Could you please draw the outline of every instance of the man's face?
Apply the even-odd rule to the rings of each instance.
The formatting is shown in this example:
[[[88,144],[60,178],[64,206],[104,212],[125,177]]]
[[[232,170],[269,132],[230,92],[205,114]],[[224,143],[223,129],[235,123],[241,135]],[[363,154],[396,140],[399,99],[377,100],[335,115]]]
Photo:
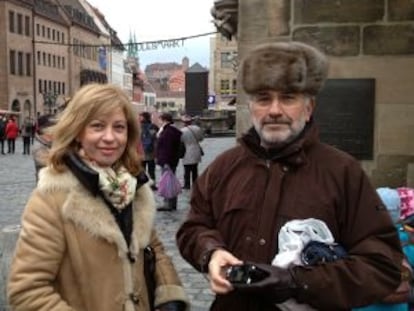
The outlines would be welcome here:
[[[266,148],[274,148],[280,147],[294,140],[302,131],[309,120],[313,111],[314,103],[310,97],[303,94],[278,92],[270,90],[266,90],[250,96],[250,105],[251,117],[254,127],[261,139],[261,145]]]

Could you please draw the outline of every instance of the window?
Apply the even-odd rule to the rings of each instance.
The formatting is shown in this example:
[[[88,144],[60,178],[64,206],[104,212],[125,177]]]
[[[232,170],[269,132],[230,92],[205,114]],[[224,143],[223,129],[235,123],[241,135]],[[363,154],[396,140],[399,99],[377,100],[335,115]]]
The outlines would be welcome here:
[[[62,94],[65,94],[65,84],[63,81],[62,86]]]
[[[40,24],[37,23],[36,26],[36,32],[37,36],[40,36]]]
[[[43,86],[44,84],[43,91],[44,93],[47,92],[47,81],[45,80],[43,80]]]
[[[46,66],[46,53],[45,52],[41,53],[43,54],[43,65]]]
[[[237,81],[238,80],[234,79],[232,81],[232,94],[237,94]]]
[[[52,64],[55,69],[56,66],[56,57],[57,56],[53,55],[52,60]]]
[[[62,69],[65,69],[65,59],[66,58],[62,57]]]
[[[48,62],[47,64],[50,68],[51,64],[51,55],[52,54],[48,53]]]
[[[13,11],[9,11],[9,31],[12,33],[16,32],[15,31],[15,13]]]
[[[29,16],[25,16],[25,34],[26,36],[30,36],[30,18]]]
[[[57,56],[57,67],[60,68],[61,66],[61,57],[59,56]]]
[[[62,41],[60,42],[64,43],[64,33],[62,33],[61,39]]]
[[[228,80],[221,80],[220,83],[220,94],[222,95],[226,95],[230,94],[230,81]]]
[[[38,81],[38,93],[42,93],[42,81],[40,78]]]
[[[231,52],[222,52],[221,55],[221,62],[220,64],[221,68],[232,68],[232,63],[233,57]]]
[[[23,18],[22,14],[17,14],[17,33],[19,34],[23,34]]]
[[[23,74],[23,52],[18,52],[18,64],[17,62],[18,68],[18,75],[23,76],[24,72]]]
[[[41,52],[39,51],[37,51],[37,64],[40,65],[41,65]]]
[[[46,26],[42,25],[42,37],[45,37],[45,27]]]
[[[53,83],[53,93],[56,93],[57,91],[57,84],[55,80]]]
[[[9,60],[10,70],[10,74],[15,75],[16,73],[16,52],[14,50],[10,50],[10,56],[9,54],[10,59]]]
[[[27,76],[31,76],[31,55],[30,53],[26,53],[26,74]]]
[[[60,31],[56,31],[57,37],[57,41],[60,42]]]
[[[50,32],[50,29],[51,28],[47,27],[47,37],[49,40],[51,36]]]
[[[55,29],[53,29],[52,32],[52,40],[55,41]]]

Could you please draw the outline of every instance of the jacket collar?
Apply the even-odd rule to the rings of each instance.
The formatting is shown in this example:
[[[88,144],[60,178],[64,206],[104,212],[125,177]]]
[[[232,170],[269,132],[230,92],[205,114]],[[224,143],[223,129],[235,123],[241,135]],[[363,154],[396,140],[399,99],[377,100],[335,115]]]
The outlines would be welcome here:
[[[240,138],[240,143],[246,147],[251,152],[260,158],[272,161],[277,161],[294,166],[298,166],[303,165],[306,161],[306,150],[313,144],[318,141],[318,130],[312,119],[307,123],[301,134],[293,141],[282,148],[274,149],[266,149],[260,145],[260,138],[254,127],[250,128],[247,133]]]
[[[125,240],[112,214],[105,204],[100,196],[93,195],[93,191],[97,191],[96,172],[91,172],[89,168],[81,165],[81,162],[76,162],[76,157],[69,161],[75,168],[73,171],[69,169],[61,173],[57,172],[50,167],[43,168],[39,173],[39,181],[37,187],[39,192],[47,195],[51,195],[55,198],[52,202],[57,202],[62,215],[63,220],[73,223],[76,227],[80,227],[94,236],[99,237],[117,246],[119,256],[125,258],[129,252],[131,256],[136,257],[141,249],[147,246],[150,241],[155,215],[155,200],[152,191],[147,183],[143,184],[140,178],[138,182],[139,186],[136,192],[133,202],[133,231],[129,250]],[[82,181],[74,174],[76,173],[83,177]],[[89,182],[87,178],[93,178]]]

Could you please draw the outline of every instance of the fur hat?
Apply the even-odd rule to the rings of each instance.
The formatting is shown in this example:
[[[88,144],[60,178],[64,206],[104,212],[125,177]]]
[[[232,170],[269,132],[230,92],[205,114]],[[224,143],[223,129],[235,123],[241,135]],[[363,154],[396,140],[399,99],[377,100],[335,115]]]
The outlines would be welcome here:
[[[306,44],[298,42],[278,42],[274,43],[268,43],[260,45],[251,50],[241,63],[241,83],[244,90],[247,94],[253,94],[259,91],[268,89],[277,91],[306,93],[312,95],[316,95],[321,88],[326,78],[328,69],[328,61],[324,54],[319,51],[315,48]]]

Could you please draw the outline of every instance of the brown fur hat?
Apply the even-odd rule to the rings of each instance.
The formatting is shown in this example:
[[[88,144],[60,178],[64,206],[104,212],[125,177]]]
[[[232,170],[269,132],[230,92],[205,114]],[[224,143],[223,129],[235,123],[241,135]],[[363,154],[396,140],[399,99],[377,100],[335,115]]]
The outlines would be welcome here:
[[[244,90],[248,94],[253,94],[263,90],[271,90],[287,92],[296,92],[316,95],[321,88],[326,78],[328,69],[328,61],[324,54],[323,54],[315,48],[306,44],[298,42],[277,42],[275,43],[268,43],[260,45],[251,50],[241,63],[241,84]]]

